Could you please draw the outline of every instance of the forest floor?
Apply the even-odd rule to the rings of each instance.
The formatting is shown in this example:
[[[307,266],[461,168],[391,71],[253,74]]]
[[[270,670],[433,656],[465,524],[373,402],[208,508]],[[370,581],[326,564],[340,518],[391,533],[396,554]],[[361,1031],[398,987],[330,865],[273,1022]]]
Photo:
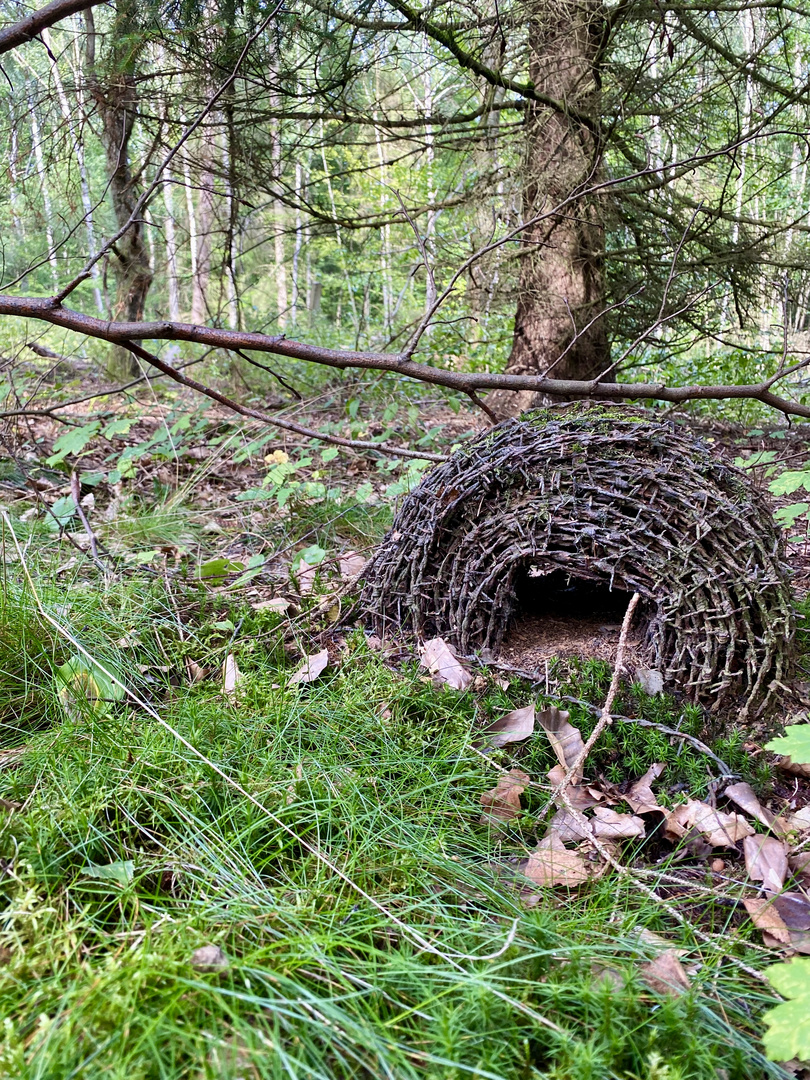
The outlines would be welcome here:
[[[44,416],[19,425],[0,482],[4,571],[0,617],[0,1012],[0,1076],[149,1078],[388,1077],[710,1080],[810,1075],[798,1061],[770,1062],[761,1041],[780,1002],[765,973],[772,965],[810,950],[807,856],[802,859],[810,784],[762,748],[770,733],[807,714],[800,682],[784,714],[752,729],[626,679],[578,791],[601,828],[577,837],[554,803],[548,772],[561,763],[545,725],[563,709],[582,739],[592,732],[611,681],[619,623],[609,618],[522,625],[495,667],[471,667],[462,693],[433,678],[407,643],[371,639],[351,618],[358,568],[388,527],[397,504],[426,465],[306,444],[177,396],[110,406],[84,444],[59,454],[64,428]],[[357,438],[396,439],[443,454],[483,426],[479,416],[435,400],[366,402],[344,390],[319,401],[317,423]],[[731,457],[777,452],[794,467],[804,453],[804,437],[706,425],[703,432]],[[759,874],[779,873],[745,839],[774,840],[785,859],[781,907],[763,902]],[[534,705],[533,733],[494,747],[490,725]],[[795,527],[789,548],[801,614],[810,577],[807,538]],[[71,501],[77,480],[86,527]],[[97,419],[76,408],[79,429]]]

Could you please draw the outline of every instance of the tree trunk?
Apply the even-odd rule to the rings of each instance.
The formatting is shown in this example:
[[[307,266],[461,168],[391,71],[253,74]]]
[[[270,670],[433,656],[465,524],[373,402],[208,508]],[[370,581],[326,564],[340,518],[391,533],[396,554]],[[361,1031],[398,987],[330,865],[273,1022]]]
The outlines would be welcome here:
[[[101,121],[100,137],[105,152],[110,195],[117,226],[120,230],[130,221],[139,197],[139,185],[131,173],[129,147],[137,111],[137,82],[132,50],[132,38],[136,15],[131,0],[118,0],[115,23],[109,36],[111,52],[103,79],[98,73],[95,54],[95,30],[91,8],[86,11],[88,84]],[[112,318],[135,322],[143,319],[147,294],[153,278],[144,237],[142,220],[136,219],[131,222],[114,247],[117,294]],[[138,374],[140,367],[125,350],[118,350],[117,360],[130,372]]]
[[[604,319],[596,317],[605,309],[603,266],[606,235],[598,201],[584,196],[567,203],[560,213],[535,222],[524,233],[513,343],[506,370],[513,374],[534,374],[563,379],[592,379],[609,368],[609,347]],[[594,0],[572,0],[562,7],[547,0],[536,0],[529,30],[530,77],[539,92],[565,105],[568,114],[535,103],[529,108],[526,120],[526,179],[523,197],[524,222],[543,215],[598,179],[600,147],[595,129],[598,122],[599,98],[598,57],[602,27],[601,4]],[[532,391],[513,393],[496,391],[488,397],[494,410],[507,416],[541,403]]]

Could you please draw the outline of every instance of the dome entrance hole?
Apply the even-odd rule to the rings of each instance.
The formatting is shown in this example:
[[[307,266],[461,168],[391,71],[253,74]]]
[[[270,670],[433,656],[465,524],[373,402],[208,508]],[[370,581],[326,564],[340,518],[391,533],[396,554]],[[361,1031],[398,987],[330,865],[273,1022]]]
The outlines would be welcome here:
[[[632,594],[622,590],[610,588],[608,582],[576,577],[563,570],[541,573],[529,564],[519,573],[515,584],[516,604],[515,615],[517,619],[528,617],[543,617],[559,619],[596,619],[603,623],[621,623],[630,601]]]
[[[498,653],[499,659],[521,670],[540,671],[553,658],[599,659],[614,663],[623,619],[632,594],[621,589],[611,589],[607,581],[575,577],[563,569],[541,574],[528,563],[518,574],[515,583],[515,605],[514,612]],[[628,653],[633,654],[641,644],[646,626],[643,612],[639,609],[629,636]]]

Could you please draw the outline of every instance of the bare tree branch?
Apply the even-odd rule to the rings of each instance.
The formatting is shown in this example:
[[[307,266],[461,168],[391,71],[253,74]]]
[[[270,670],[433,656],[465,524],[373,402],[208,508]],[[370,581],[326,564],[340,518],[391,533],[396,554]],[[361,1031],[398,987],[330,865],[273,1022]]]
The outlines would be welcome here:
[[[103,0],[52,0],[52,2],[15,23],[0,30],[0,55],[33,39],[43,30],[65,18],[99,4]]]
[[[530,390],[554,398],[586,398],[604,400],[655,400],[677,403],[702,400],[755,400],[786,415],[810,418],[810,407],[774,394],[771,390],[773,376],[752,384],[668,386],[664,383],[610,383],[593,380],[565,380],[529,375],[450,371],[417,362],[398,354],[329,349],[277,336],[167,321],[126,323],[101,320],[61,306],[54,298],[0,296],[0,315],[35,319],[100,340],[121,345],[177,382],[199,392],[238,413],[299,434],[343,446],[430,460],[444,460],[439,456],[389,445],[326,435],[240,404],[182,373],[135,343],[147,340],[186,341],[232,351],[243,349],[306,361],[341,370],[354,369],[392,373],[417,381],[456,390],[469,396],[475,391],[501,389],[513,391]]]

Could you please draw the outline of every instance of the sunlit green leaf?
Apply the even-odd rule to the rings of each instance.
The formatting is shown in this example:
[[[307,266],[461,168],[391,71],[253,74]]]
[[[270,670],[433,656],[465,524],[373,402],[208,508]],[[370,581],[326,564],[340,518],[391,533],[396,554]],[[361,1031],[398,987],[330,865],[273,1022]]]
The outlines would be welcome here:
[[[94,421],[79,428],[72,428],[67,431],[56,440],[53,447],[54,453],[46,459],[46,463],[51,466],[62,462],[68,454],[80,454],[99,431],[101,427],[101,421]]]
[[[767,1055],[771,1060],[788,1061],[793,1059],[810,1060],[810,959],[795,959],[788,963],[778,964],[767,969],[765,973],[769,981],[776,991],[788,1000],[765,1013],[763,1018],[768,1029],[762,1037]]]
[[[787,726],[784,736],[778,737],[765,744],[765,748],[773,752],[790,757],[794,763],[803,764],[810,764],[810,723]]]

